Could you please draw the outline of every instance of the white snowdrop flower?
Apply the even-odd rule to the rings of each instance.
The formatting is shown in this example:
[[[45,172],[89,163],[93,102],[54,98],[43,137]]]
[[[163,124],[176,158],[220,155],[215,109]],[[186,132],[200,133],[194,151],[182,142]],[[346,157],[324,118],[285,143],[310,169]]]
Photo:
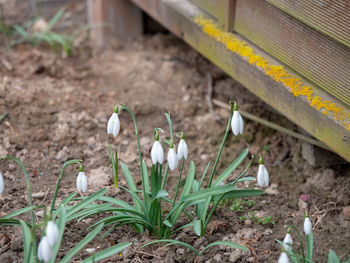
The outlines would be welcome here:
[[[182,132],[180,136],[180,140],[178,148],[178,158],[180,161],[183,157],[186,160],[188,156],[188,149],[187,144],[184,137],[184,133]]]
[[[290,263],[289,258],[286,252],[282,252],[278,260],[278,263]]]
[[[47,236],[44,236],[39,243],[38,250],[37,255],[38,253],[38,258],[46,263],[47,262],[49,262],[53,255],[53,247],[50,246],[48,240]]]
[[[292,247],[293,243],[292,238],[290,234],[290,229],[289,227],[286,235],[283,240],[284,247],[286,251],[292,251]]]
[[[169,167],[169,168],[172,172],[176,167],[177,169],[178,162],[178,158],[177,154],[174,149],[173,143],[171,141],[170,146],[170,148],[168,152],[167,159]]]
[[[259,167],[257,177],[258,186],[260,187],[264,187],[264,186],[268,187],[269,185],[269,175],[267,170],[265,166],[264,165],[262,157],[260,155],[259,163]]]
[[[242,118],[238,110],[238,106],[236,102],[234,102],[234,110],[233,115],[231,121],[231,128],[234,135],[237,136],[238,134],[242,134],[244,129],[244,123]]]
[[[2,194],[4,190],[4,185],[5,187],[4,182],[4,181],[1,171],[0,174],[0,196]]]
[[[48,242],[51,247],[54,247],[58,241],[59,239],[59,231],[57,226],[53,221],[49,221],[47,224],[46,231],[46,235]]]
[[[113,134],[114,138],[115,137],[118,135],[120,128],[120,123],[118,115],[118,106],[116,106],[113,113],[109,119],[107,126],[107,133],[109,134]]]
[[[156,163],[163,164],[164,158],[164,152],[161,144],[159,141],[159,134],[157,129],[155,129],[154,140],[155,140],[153,146],[151,150],[151,156],[152,162],[155,166]]]
[[[304,220],[304,231],[305,235],[307,235],[311,234],[312,230],[312,224],[310,219],[307,213],[306,216]]]
[[[77,179],[76,183],[78,192],[86,192],[87,190],[87,179],[85,173],[84,174],[83,169],[81,165],[80,167],[80,171],[77,177]]]
[[[85,249],[87,253],[92,254],[96,252],[96,249],[94,248],[87,248]]]

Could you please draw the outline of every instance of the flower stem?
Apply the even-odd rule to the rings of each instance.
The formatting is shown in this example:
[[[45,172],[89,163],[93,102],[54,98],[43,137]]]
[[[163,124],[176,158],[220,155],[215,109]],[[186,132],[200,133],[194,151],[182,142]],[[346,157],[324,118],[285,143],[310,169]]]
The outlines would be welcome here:
[[[167,178],[168,172],[168,167],[169,169],[168,164],[166,164],[166,166],[164,174],[162,183],[161,188],[161,190],[163,190],[165,186],[165,183]]]
[[[31,221],[32,229],[31,229],[33,249],[33,254],[36,261],[37,263],[37,256],[36,243],[35,230],[34,232],[35,224],[35,217],[33,209],[33,204],[31,191],[31,187],[29,177],[26,169],[22,161],[17,158],[13,156],[2,156],[0,159],[5,159],[13,161],[18,165],[19,165],[23,172],[25,177],[28,195],[30,208],[31,207],[32,207],[31,212]]]
[[[216,169],[219,160],[227,137],[230,130],[231,121],[233,113],[234,107],[234,102],[230,102],[231,106],[230,113],[225,134],[222,141],[217,157],[214,164],[213,169],[211,173],[208,185],[208,189],[211,186],[212,182]]]
[[[143,195],[144,197],[146,196],[146,192],[144,178],[142,164],[142,159],[140,143],[139,136],[138,128],[137,126],[136,119],[133,113],[127,106],[123,105],[122,110],[127,110],[128,112],[131,116],[132,117],[135,131],[137,142],[139,156],[140,168],[141,172],[142,186]],[[149,189],[146,190],[149,191]]]
[[[55,204],[56,199],[60,185],[63,175],[64,171],[66,167],[72,164],[81,164],[82,160],[74,159],[69,161],[64,164],[59,175],[59,177],[57,181],[56,186],[53,197],[49,214],[49,220],[51,220],[51,218]]]
[[[181,166],[180,171],[180,173],[178,179],[178,180],[175,191],[175,195],[173,201],[173,207],[175,203],[177,198],[179,186],[180,186],[181,179],[184,166],[185,160],[183,157]]]

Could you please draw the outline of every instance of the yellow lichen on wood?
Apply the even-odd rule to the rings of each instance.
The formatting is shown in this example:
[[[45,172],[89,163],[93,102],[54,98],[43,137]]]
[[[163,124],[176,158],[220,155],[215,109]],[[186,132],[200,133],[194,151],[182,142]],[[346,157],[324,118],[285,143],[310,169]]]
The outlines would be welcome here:
[[[222,31],[217,24],[217,23],[210,19],[205,18],[202,16],[195,17],[195,22],[200,26],[205,33],[219,42],[226,46],[227,49],[236,53],[246,59],[248,63],[256,66],[264,71],[266,75],[272,78],[276,81],[284,84],[295,97],[303,96],[307,98],[309,105],[319,111],[324,115],[331,115],[335,120],[340,122],[343,127],[350,131],[350,115],[344,112],[342,107],[337,106],[331,101],[315,96],[311,86],[304,86],[300,79],[289,74],[282,65],[269,65],[268,61],[262,57],[254,53],[253,49],[249,45],[249,44],[237,38],[231,33]]]

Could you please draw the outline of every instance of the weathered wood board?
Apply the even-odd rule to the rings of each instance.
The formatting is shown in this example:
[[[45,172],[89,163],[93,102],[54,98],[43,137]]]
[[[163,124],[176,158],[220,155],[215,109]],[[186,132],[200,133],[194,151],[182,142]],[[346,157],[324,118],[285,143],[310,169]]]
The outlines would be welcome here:
[[[350,49],[331,38],[313,29],[265,1],[259,0],[237,0],[234,26],[234,30],[279,60],[292,68],[302,75],[315,83],[332,95],[336,97],[348,105],[350,105]]]

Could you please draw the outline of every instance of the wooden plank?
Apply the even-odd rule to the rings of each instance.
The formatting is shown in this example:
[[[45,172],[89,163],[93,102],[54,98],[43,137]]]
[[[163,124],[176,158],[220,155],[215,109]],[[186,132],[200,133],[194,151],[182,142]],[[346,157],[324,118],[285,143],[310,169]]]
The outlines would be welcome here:
[[[331,37],[350,48],[350,29],[349,25],[350,17],[350,2],[347,0],[311,0],[307,1],[303,0],[267,0],[268,2],[284,11],[299,20],[320,32]]]
[[[133,4],[127,0],[88,0],[88,8],[89,24],[92,25],[91,36],[92,41],[97,45],[100,46],[106,45],[112,41],[124,42],[139,36],[143,34],[143,24],[141,11]]]
[[[321,87],[350,106],[350,49],[336,41],[316,31],[265,1],[257,0],[237,0],[236,6],[235,23],[235,31],[239,33],[272,55]]]
[[[232,31],[233,29],[234,16],[235,0],[219,0],[215,1],[211,0],[191,0],[191,1],[217,19],[219,24],[223,30],[228,31]]]
[[[187,0],[131,0],[156,20],[186,42],[251,91],[283,114],[292,121],[296,123],[336,152],[346,160],[350,162],[350,141],[343,139],[350,136],[350,108],[345,105],[299,75],[285,68],[275,59],[255,46],[244,41],[236,34],[224,32],[214,20],[195,5]],[[290,87],[285,86],[287,82],[298,77],[303,89],[293,91]],[[232,94],[232,99],[238,98],[240,94]],[[280,76],[283,72],[284,77]]]

